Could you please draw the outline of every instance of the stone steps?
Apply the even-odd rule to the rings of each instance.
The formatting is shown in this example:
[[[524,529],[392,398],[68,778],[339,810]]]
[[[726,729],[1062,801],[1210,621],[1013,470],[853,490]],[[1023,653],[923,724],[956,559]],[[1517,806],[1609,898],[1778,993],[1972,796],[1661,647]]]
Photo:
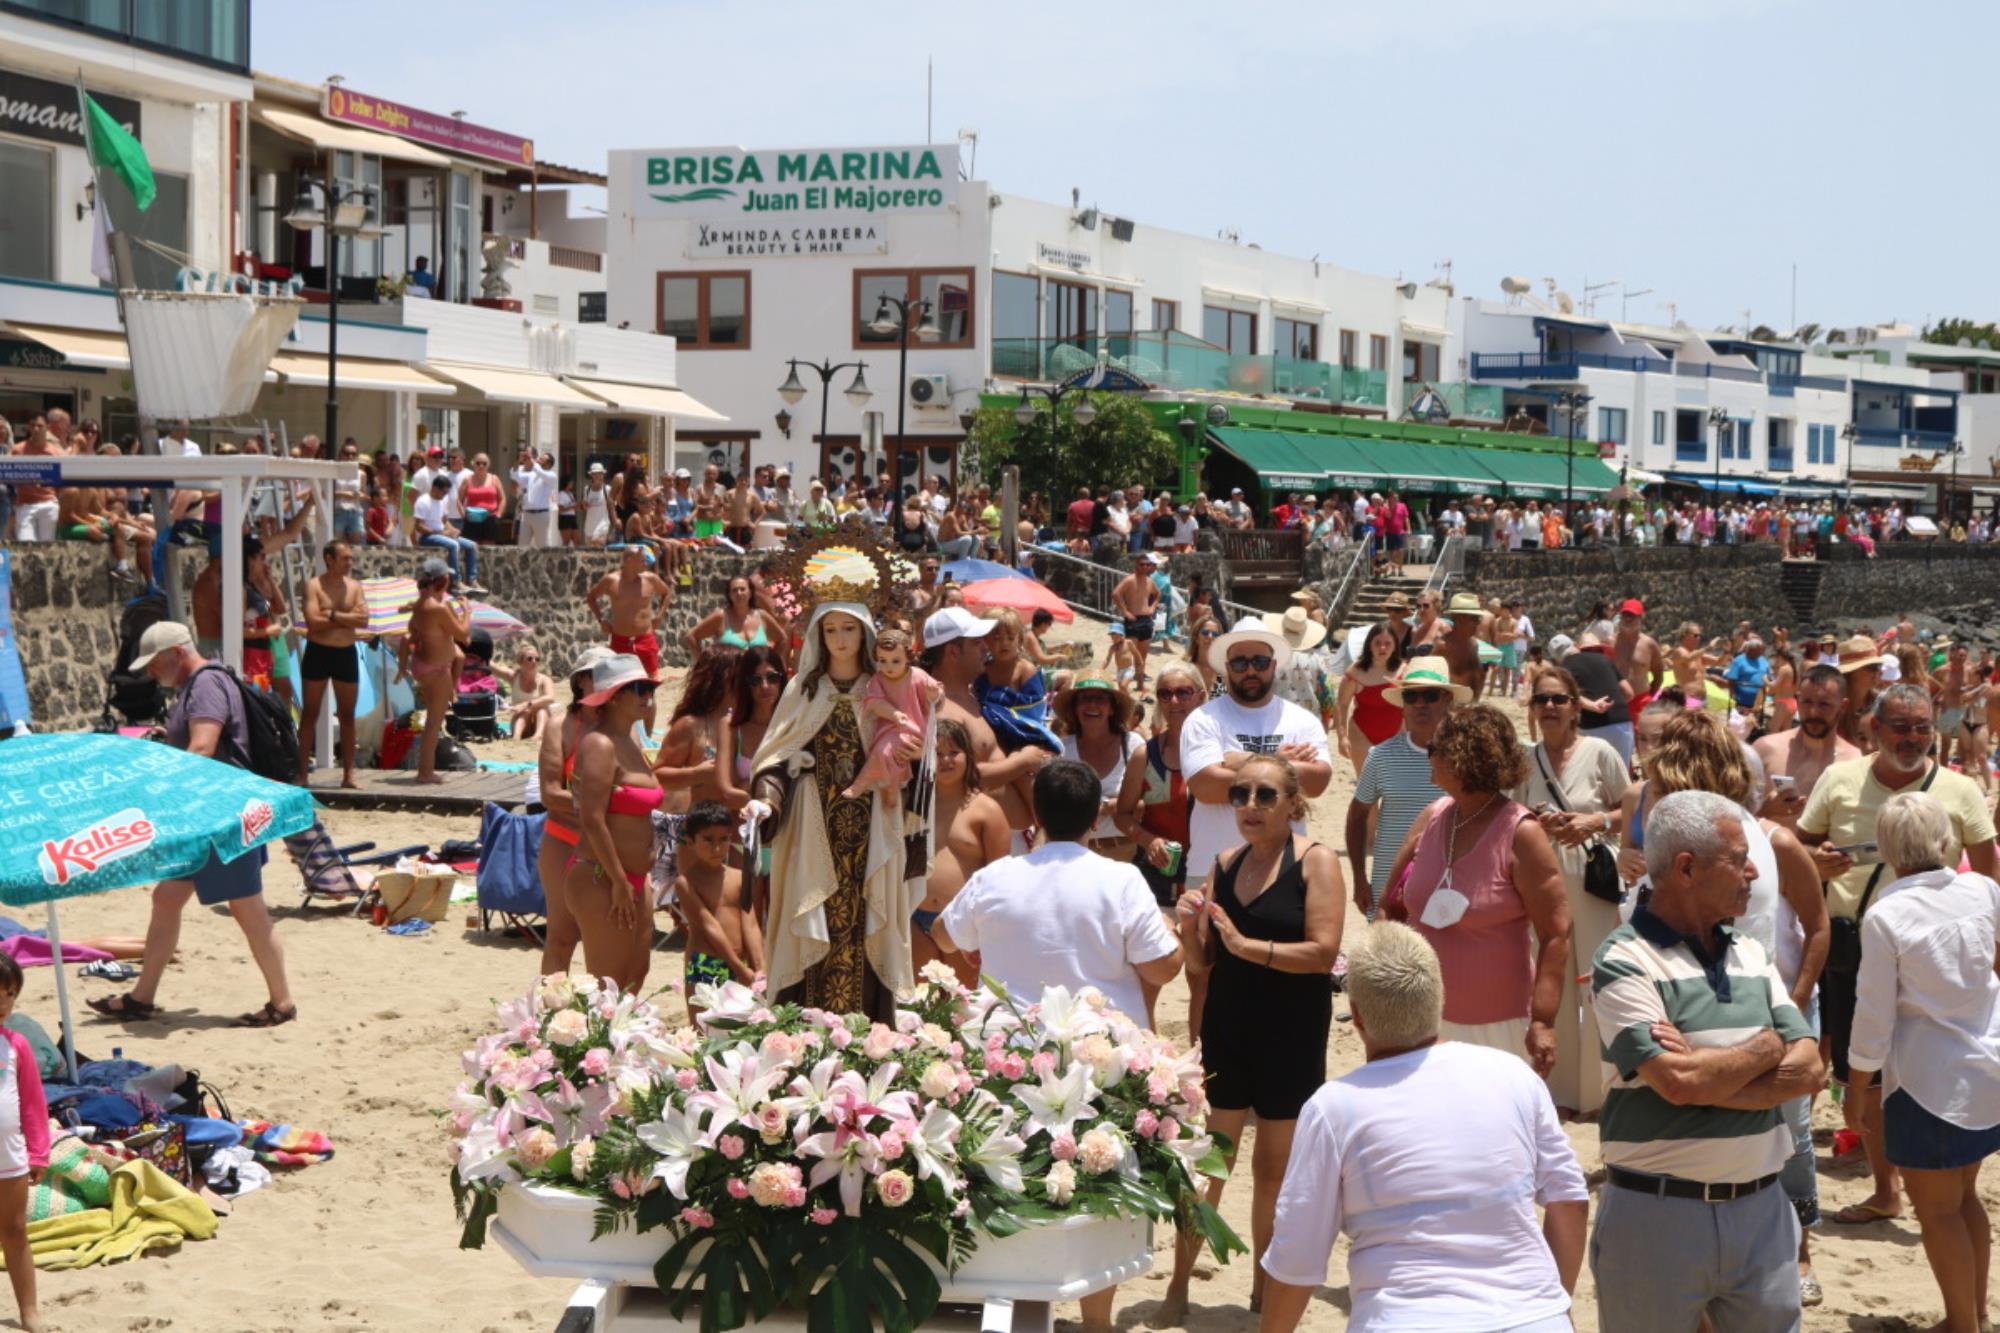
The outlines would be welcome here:
[[[1796,619],[1794,628],[1800,633],[1811,631],[1816,619],[1819,591],[1825,572],[1825,566],[1816,561],[1786,560],[1780,566],[1780,592]]]

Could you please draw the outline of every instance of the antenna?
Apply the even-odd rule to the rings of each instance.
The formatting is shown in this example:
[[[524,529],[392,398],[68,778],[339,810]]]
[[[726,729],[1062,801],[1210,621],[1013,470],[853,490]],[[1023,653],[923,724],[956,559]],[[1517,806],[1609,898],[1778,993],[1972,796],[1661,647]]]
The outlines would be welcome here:
[[[1655,289],[1637,289],[1623,288],[1621,292],[1621,308],[1620,323],[1625,322],[1627,306],[1631,297],[1652,294]]]
[[[1611,280],[1594,284],[1589,283],[1587,276],[1584,286],[1585,297],[1584,302],[1585,310],[1590,313],[1594,313],[1596,305],[1596,292],[1619,285],[1621,280]]]
[[[971,144],[970,164],[961,167],[962,178],[969,180],[976,179],[976,157],[980,132],[975,128],[960,128],[956,135],[961,145]]]

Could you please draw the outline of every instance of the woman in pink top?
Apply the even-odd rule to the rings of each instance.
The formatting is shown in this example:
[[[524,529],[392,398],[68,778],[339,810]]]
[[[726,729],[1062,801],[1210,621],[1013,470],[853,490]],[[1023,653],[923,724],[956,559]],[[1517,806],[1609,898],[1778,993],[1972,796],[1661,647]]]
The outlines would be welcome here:
[[[1406,837],[1389,879],[1393,887],[1384,910],[1407,921],[1430,941],[1440,960],[1446,995],[1441,1036],[1520,1054],[1545,1078],[1554,1067],[1557,1050],[1554,1029],[1569,952],[1570,916],[1557,857],[1547,835],[1530,810],[1506,795],[1525,778],[1527,760],[1511,722],[1496,707],[1481,704],[1454,710],[1440,727],[1429,750],[1433,780],[1447,795],[1427,809]]]

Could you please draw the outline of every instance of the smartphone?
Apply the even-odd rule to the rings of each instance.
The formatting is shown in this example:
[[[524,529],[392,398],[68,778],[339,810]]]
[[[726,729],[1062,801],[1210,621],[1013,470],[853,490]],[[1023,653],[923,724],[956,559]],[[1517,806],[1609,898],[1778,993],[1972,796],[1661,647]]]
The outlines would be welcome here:
[[[1834,846],[1832,850],[1845,855],[1858,864],[1872,863],[1879,860],[1879,847],[1876,841],[1870,840],[1851,844]]]
[[[1775,786],[1790,789],[1795,788],[1796,784],[1794,777],[1786,774],[1771,774],[1769,780]]]

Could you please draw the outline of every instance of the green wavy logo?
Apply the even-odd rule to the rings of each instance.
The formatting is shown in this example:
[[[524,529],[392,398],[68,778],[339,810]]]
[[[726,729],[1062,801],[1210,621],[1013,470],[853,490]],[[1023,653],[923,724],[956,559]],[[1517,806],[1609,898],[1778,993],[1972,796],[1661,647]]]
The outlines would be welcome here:
[[[707,201],[735,197],[737,191],[722,187],[707,187],[679,194],[653,193],[652,197],[658,201],[670,203],[683,203]]]

